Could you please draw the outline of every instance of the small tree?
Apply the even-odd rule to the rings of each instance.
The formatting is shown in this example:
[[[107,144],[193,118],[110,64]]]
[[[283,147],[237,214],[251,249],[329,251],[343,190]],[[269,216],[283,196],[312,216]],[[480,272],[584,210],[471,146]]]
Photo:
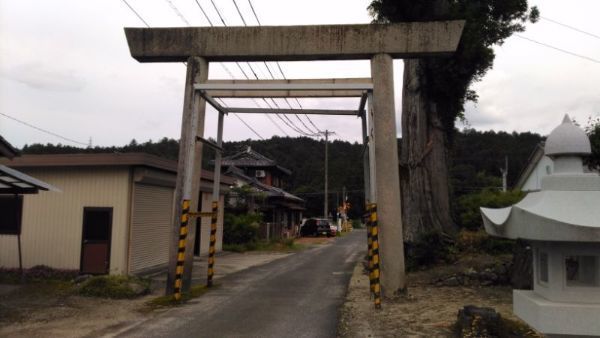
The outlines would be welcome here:
[[[594,119],[590,117],[584,131],[588,134],[591,143],[592,153],[589,157],[586,158],[586,163],[590,169],[600,170],[600,117],[597,117]]]

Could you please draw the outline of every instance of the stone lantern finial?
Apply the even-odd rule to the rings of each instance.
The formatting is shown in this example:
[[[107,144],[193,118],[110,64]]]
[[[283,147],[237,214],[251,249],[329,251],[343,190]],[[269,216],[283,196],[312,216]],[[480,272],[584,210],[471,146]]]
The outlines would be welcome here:
[[[545,154],[554,160],[554,174],[579,173],[583,173],[583,167],[582,156],[591,154],[591,144],[588,137],[582,129],[575,125],[567,114],[565,114],[562,123],[551,132],[546,141],[545,146]]]
[[[545,155],[553,157],[567,155],[587,155],[591,154],[591,145],[588,137],[582,129],[574,125],[568,114],[565,114],[562,123],[553,130],[547,138],[545,145]]]

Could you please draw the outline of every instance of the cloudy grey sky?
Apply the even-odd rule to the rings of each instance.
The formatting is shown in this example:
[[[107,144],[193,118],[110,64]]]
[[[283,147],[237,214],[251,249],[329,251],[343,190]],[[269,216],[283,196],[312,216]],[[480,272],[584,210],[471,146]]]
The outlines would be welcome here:
[[[130,57],[122,27],[140,27],[144,25],[122,0],[100,0],[78,1],[0,0],[0,112],[85,144],[91,139],[94,145],[122,145],[134,138],[139,141],[168,137],[179,138],[185,69],[182,64],[141,64]],[[471,126],[480,130],[530,131],[547,134],[567,112],[581,122],[600,114],[600,63],[565,54],[518,37],[511,37],[504,45],[496,48],[497,56],[494,67],[475,88],[480,96],[479,104],[466,106],[466,115]],[[367,23],[371,20],[367,12],[368,0],[252,0],[262,25],[275,25]],[[529,2],[540,7],[542,16],[600,36],[600,28],[597,24],[600,0],[537,0]],[[570,30],[547,20],[542,20],[520,35],[600,61],[600,39]],[[369,63],[365,61],[331,62],[281,62],[286,78],[369,77]],[[152,27],[186,26],[166,0],[127,0]],[[0,115],[0,134],[17,147],[36,142],[74,144],[26,126]],[[356,142],[360,136],[360,123],[355,117],[315,117],[311,119],[321,129],[335,130],[338,138]],[[249,123],[265,138],[286,133],[291,136],[299,135],[275,118],[278,127],[264,115],[242,115],[243,119]],[[192,26],[209,25],[194,0],[170,0]],[[224,140],[239,140],[258,137],[233,116],[226,118]],[[241,20],[231,0],[214,0],[228,25],[242,25]],[[303,107],[356,107],[356,99],[302,100]],[[395,65],[397,114],[399,123],[402,68],[402,60],[396,60]],[[216,112],[209,109],[205,135],[216,136]],[[198,0],[216,26],[221,23],[209,0]],[[237,0],[243,15],[250,24],[256,24],[247,0]],[[219,64],[211,64],[209,78],[230,78]],[[263,64],[254,64],[260,78],[267,78],[268,74]],[[243,78],[241,71],[234,64],[226,64],[236,78]],[[252,108],[255,104],[250,101],[243,103]]]

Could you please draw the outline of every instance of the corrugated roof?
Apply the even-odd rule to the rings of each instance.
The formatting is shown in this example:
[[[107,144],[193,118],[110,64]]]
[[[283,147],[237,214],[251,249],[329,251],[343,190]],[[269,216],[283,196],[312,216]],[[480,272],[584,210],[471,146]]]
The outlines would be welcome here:
[[[58,188],[16,170],[10,168],[4,165],[0,165],[0,194],[30,194],[37,193],[41,190],[48,191],[61,192]]]

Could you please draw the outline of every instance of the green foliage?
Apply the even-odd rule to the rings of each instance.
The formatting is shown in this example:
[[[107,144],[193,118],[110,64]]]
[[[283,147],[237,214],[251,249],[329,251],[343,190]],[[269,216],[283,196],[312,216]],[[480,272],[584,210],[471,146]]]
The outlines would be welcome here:
[[[34,282],[57,281],[69,281],[75,278],[79,274],[79,270],[60,269],[56,269],[43,265],[38,265],[31,268],[23,270],[23,278],[21,278],[21,274],[19,268],[6,268],[0,267],[0,283],[13,284],[20,283],[22,279],[25,282]]]
[[[147,280],[132,276],[118,275],[104,275],[100,276],[93,276],[83,282],[79,289],[79,293],[84,296],[95,297],[119,299],[128,298],[133,298],[146,293],[150,292],[150,282]]]
[[[359,229],[363,228],[363,224],[361,220],[359,219],[353,219],[351,220],[352,224],[352,228],[357,229]]]
[[[590,117],[586,126],[585,130],[589,137],[591,142],[592,154],[586,160],[586,164],[592,169],[600,170],[600,117],[597,117],[594,119]]]
[[[422,235],[418,241],[404,243],[406,263],[406,266],[409,271],[413,271],[419,268],[427,267],[440,262],[448,263],[453,262],[456,258],[456,249],[452,241],[439,232],[430,232]]]
[[[274,239],[269,241],[263,240],[245,243],[246,244],[223,244],[223,250],[228,251],[242,253],[248,251],[282,251],[287,252],[300,250],[304,248],[302,245],[296,244],[293,238],[287,239]]]
[[[160,140],[156,142],[150,140],[144,143],[139,143],[134,139],[127,145],[120,147],[113,146],[111,147],[94,147],[82,148],[60,144],[54,145],[49,143],[45,145],[39,144],[25,145],[22,150],[22,154],[48,154],[101,153],[110,153],[141,152],[156,155],[164,158],[177,160],[178,156],[178,142],[177,140],[164,137]]]
[[[500,45],[515,32],[525,31],[525,21],[537,22],[539,11],[534,7],[529,11],[527,0],[506,0],[502,1],[490,0],[477,1],[469,0],[373,0],[369,7],[370,14],[376,22],[395,22],[463,19],[467,21],[457,50],[451,57],[425,59],[421,62],[424,67],[421,84],[425,84],[422,90],[428,100],[436,105],[441,117],[444,128],[449,136],[454,130],[454,123],[461,115],[465,101],[477,101],[477,95],[470,87],[474,82],[479,81],[492,66],[495,56],[492,46]]]
[[[505,157],[508,157],[508,186],[515,185],[521,171],[526,164],[529,157],[535,148],[544,138],[538,134],[529,132],[519,133],[513,133],[489,131],[482,132],[471,129],[465,129],[455,134],[453,143],[450,153],[450,177],[455,195],[461,195],[488,187],[501,187],[501,175],[500,168],[505,167]]]
[[[525,195],[523,192],[515,190],[513,191],[503,192],[493,189],[484,189],[483,191],[465,195],[459,198],[458,205],[459,225],[464,228],[474,230],[481,228],[482,224],[482,220],[480,211],[480,207],[499,208],[506,207],[516,203],[522,199]]]
[[[195,285],[191,287],[189,292],[183,292],[179,301],[175,300],[175,298],[171,295],[167,295],[158,297],[151,300],[146,303],[146,310],[154,310],[168,307],[172,307],[181,305],[192,299],[199,297],[203,295],[207,292],[212,289],[218,288],[221,285],[215,284],[210,288],[203,284],[199,285]]]
[[[227,207],[237,210],[242,210],[252,212],[251,208],[257,205],[263,204],[267,197],[267,194],[254,188],[249,185],[245,184],[241,186],[236,186],[230,189],[228,200],[231,204]]]
[[[516,241],[503,238],[494,237],[487,234],[483,228],[475,231],[462,229],[458,234],[456,240],[456,247],[458,251],[465,253],[485,253],[493,255],[512,254],[515,249]]]
[[[254,213],[237,215],[226,213],[224,219],[223,242],[225,244],[240,244],[247,245],[245,244],[256,242],[258,238],[258,232],[259,226],[262,222],[262,215]]]

